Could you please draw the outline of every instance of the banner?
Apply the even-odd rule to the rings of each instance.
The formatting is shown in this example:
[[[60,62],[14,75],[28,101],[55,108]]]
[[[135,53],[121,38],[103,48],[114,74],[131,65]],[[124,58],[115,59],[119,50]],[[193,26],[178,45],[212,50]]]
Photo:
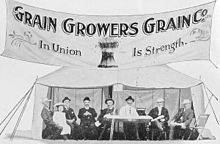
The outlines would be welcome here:
[[[197,6],[179,10],[168,12],[154,14],[138,15],[109,16],[95,15],[78,15],[52,11],[34,7],[12,0],[7,0],[7,29],[5,50],[2,55],[8,57],[26,61],[52,65],[68,66],[84,68],[130,68],[150,66],[190,60],[205,60],[209,59],[210,51],[211,23],[215,1]]]

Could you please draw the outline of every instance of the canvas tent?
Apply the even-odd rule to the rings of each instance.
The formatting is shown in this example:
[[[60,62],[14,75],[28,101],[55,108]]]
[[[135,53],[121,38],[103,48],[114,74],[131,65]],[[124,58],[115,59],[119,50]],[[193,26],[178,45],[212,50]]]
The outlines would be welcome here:
[[[96,110],[98,114],[103,107],[104,109],[104,100],[108,97],[112,97],[116,102],[116,107],[119,108],[126,103],[124,100],[128,95],[132,95],[135,99],[135,104],[137,108],[145,108],[148,112],[154,105],[154,101],[159,97],[164,97],[165,101],[165,105],[168,109],[171,117],[175,114],[181,105],[181,101],[185,98],[190,98],[193,102],[196,118],[200,113],[204,113],[204,99],[202,81],[195,79],[175,70],[166,65],[160,65],[162,66],[157,66],[133,69],[112,69],[104,70],[106,69],[95,70],[73,69],[65,67],[61,68],[58,70],[38,79],[35,86],[35,97],[32,128],[32,137],[36,139],[41,139],[41,135],[43,124],[40,114],[43,106],[41,101],[46,97],[52,98],[54,103],[61,101],[66,96],[70,97],[71,101],[71,105],[74,109],[77,115],[80,107],[82,107],[82,101],[85,96],[89,96],[92,100],[92,105]]]

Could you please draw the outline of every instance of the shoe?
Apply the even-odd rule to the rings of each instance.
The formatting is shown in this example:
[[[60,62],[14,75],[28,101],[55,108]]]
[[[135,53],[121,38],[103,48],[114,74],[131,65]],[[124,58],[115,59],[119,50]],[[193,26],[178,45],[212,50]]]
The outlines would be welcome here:
[[[64,140],[68,140],[68,137],[65,135],[63,135],[63,138]]]

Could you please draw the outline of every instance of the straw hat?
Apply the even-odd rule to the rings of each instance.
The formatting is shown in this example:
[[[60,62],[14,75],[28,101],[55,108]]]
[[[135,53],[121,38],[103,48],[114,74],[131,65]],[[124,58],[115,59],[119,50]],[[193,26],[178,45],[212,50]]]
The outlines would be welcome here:
[[[162,102],[164,102],[164,99],[162,98],[158,98],[156,101],[157,103]]]
[[[184,99],[182,103],[183,104],[188,104],[192,102],[188,99]]]
[[[59,103],[54,104],[54,107],[63,106],[65,106],[65,104],[61,102],[57,102]]]

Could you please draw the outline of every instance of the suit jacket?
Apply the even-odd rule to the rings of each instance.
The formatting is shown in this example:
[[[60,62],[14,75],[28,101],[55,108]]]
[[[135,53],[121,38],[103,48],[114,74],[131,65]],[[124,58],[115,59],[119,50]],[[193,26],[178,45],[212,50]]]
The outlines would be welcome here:
[[[77,118],[75,114],[73,109],[69,107],[67,110],[66,108],[64,109],[65,115],[67,120],[70,120],[75,119],[76,122]]]
[[[158,117],[159,115],[160,117],[158,107],[154,107],[156,108],[151,109],[148,115],[152,117],[154,119]],[[168,110],[164,107],[162,107],[161,114],[162,115],[164,115],[164,118],[166,122],[169,120],[169,115]]]
[[[54,121],[53,120],[53,114],[49,109],[48,107],[44,106],[41,112],[41,116],[43,120],[43,122],[47,125],[55,125]]]
[[[176,122],[182,123],[186,123],[185,124],[187,128],[190,124],[194,116],[194,111],[191,109],[185,109],[184,111],[184,108],[180,108],[178,111],[178,113],[174,116],[173,120]]]
[[[117,114],[117,109],[113,108],[113,109],[106,108],[106,109],[101,110],[101,112],[99,116],[98,117],[98,121],[102,123],[103,123],[104,119],[104,116],[107,114],[111,114],[111,115],[115,114],[113,115]]]
[[[95,118],[97,115],[96,111],[95,110],[95,109],[90,107],[89,109],[81,108],[79,111],[78,116],[80,120],[81,120],[80,125],[89,125],[95,123]],[[85,116],[84,114],[87,110],[90,114],[91,112],[91,115],[89,115]]]

